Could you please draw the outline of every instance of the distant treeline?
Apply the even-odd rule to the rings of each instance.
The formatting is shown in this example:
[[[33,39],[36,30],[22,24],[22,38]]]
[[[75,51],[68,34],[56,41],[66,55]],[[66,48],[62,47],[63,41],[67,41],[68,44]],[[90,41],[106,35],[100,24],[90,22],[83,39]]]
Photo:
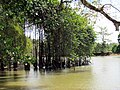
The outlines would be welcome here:
[[[96,43],[96,44],[93,55],[98,56],[107,56],[111,54],[119,54],[120,52],[120,45],[116,44],[118,43],[114,43],[106,44]]]

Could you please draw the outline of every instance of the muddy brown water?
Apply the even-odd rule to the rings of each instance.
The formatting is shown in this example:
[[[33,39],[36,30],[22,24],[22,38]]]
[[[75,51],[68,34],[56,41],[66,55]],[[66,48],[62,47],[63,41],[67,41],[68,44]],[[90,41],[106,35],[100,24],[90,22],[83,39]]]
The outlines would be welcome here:
[[[92,57],[92,65],[88,66],[76,67],[76,68],[75,72],[73,68],[60,71],[52,72],[38,72],[40,71],[34,72],[32,68],[30,72],[25,72],[24,70],[18,71],[10,71],[0,72],[0,90],[120,90],[120,56],[107,56],[103,57]]]

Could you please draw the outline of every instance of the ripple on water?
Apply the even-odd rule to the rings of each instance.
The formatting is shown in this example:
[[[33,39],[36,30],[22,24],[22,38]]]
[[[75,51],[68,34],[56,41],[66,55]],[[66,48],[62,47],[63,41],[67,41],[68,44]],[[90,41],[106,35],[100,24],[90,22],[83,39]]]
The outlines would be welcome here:
[[[32,70],[29,72],[22,71],[12,72],[14,71],[8,72],[0,72],[0,90],[120,90],[120,57],[116,56],[110,57],[112,56],[109,56],[105,57],[96,57],[92,58],[92,60],[93,64],[89,66],[76,67],[76,68],[75,72],[73,68],[69,69],[67,69],[55,72],[38,72],[40,71],[35,72]]]

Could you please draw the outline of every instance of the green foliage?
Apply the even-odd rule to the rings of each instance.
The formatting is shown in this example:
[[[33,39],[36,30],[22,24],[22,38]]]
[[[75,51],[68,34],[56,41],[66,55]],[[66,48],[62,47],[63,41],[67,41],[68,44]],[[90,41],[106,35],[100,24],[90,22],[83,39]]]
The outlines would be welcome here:
[[[111,52],[116,53],[117,48],[117,44],[116,43],[104,44],[104,45],[100,43],[96,43],[94,50],[94,53],[99,53],[103,52],[106,53],[107,52]],[[104,49],[103,50],[103,48],[104,48]]]
[[[25,46],[24,54],[27,55],[31,56],[32,52],[32,46],[33,48],[32,40],[31,39],[26,37],[26,48]]]
[[[25,54],[30,55],[31,53],[32,47],[32,43],[29,39],[25,37],[23,27],[22,29],[24,22],[25,14],[24,10],[26,9],[26,3],[25,5],[26,1],[24,0],[19,0],[19,2],[15,0],[8,1],[4,0],[1,0],[0,5],[0,43],[1,41],[0,46],[0,59],[6,63],[10,62],[10,61],[14,62],[15,61],[21,61]]]
[[[12,20],[4,17],[3,19],[2,17],[3,21],[5,20],[2,25],[3,27],[4,28],[0,29],[0,43],[1,41],[0,46],[0,52],[1,56],[0,58],[4,61],[8,62],[10,60],[14,61],[12,62],[20,60],[20,58],[24,51],[25,46],[26,48],[25,43],[27,42],[24,42],[25,37],[23,31],[23,29],[17,24]]]
[[[116,53],[120,53],[120,45],[118,45],[116,51]]]
[[[112,49],[112,52],[115,53],[117,52],[117,45],[114,45]]]
[[[36,59],[34,57],[27,55],[22,55],[24,56],[20,59],[22,59],[21,62],[23,63],[27,63],[27,62],[32,64],[35,63]]]
[[[120,35],[120,33],[118,36],[119,39]]]
[[[15,0],[12,0],[9,2],[2,0],[2,4],[0,4],[1,5],[3,9],[4,15],[1,15],[5,18],[4,19],[1,18],[0,27],[1,27],[3,41],[2,48],[4,44],[9,46],[5,47],[6,51],[9,51],[12,56],[13,51],[15,56],[17,55],[20,56],[17,54],[23,55],[23,51],[26,57],[27,56],[25,60],[27,60],[30,55],[32,46],[30,39],[26,39],[20,26],[24,27],[23,26],[24,22],[27,22],[31,27],[32,25],[36,26],[36,29],[40,29],[43,27],[45,31],[46,39],[44,42],[46,46],[47,47],[44,47],[46,52],[45,53],[46,55],[50,54],[56,57],[60,56],[64,56],[72,58],[72,60],[76,59],[77,57],[84,56],[91,56],[93,51],[95,38],[96,36],[94,31],[93,30],[92,26],[88,25],[88,21],[86,18],[79,15],[71,8],[67,7],[63,4],[64,5],[60,5],[60,2],[57,0],[19,0],[19,2]],[[4,38],[8,39],[4,41]],[[15,48],[11,48],[12,45]],[[3,21],[5,21],[2,23],[1,23]],[[17,24],[20,23],[19,25]]]
[[[52,50],[56,50],[57,49],[56,53],[58,54],[56,55],[69,56],[70,58],[74,58],[80,56],[78,57],[83,56],[91,56],[93,51],[94,44],[95,38],[96,37],[92,27],[88,25],[87,20],[86,18],[82,17],[74,12],[72,9],[68,8],[62,11],[57,14],[57,18],[56,16],[51,16],[55,18],[50,18],[50,16],[46,22],[47,28],[48,31],[49,29],[49,33],[51,40],[54,43],[52,43],[54,47]],[[60,49],[62,48],[62,50],[58,50]]]

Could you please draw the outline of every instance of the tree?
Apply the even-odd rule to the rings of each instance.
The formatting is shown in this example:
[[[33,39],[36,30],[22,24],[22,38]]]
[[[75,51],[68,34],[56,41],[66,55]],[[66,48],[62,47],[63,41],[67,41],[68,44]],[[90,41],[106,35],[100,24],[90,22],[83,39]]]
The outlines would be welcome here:
[[[36,38],[32,41],[36,43],[34,44],[33,44],[35,51],[36,62],[35,63],[37,66],[37,55],[39,55],[39,68],[42,69],[44,65],[48,68],[52,66],[55,69],[61,68],[61,61],[62,63],[61,57],[70,57],[73,61],[78,58],[76,57],[85,56],[90,56],[92,53],[94,44],[95,34],[93,30],[92,26],[88,25],[88,22],[86,18],[79,15],[71,8],[67,6],[68,1],[65,1],[61,0],[60,2],[57,0],[31,0],[25,1],[27,0],[20,0],[17,4],[17,1],[12,0],[9,2],[2,0],[2,7],[5,11],[7,16],[8,17],[13,20],[14,20],[18,21],[16,22],[17,24],[20,23],[19,27],[20,26],[23,27],[25,30],[25,25],[27,22],[28,26],[26,27],[35,27],[35,36],[37,36],[36,32],[38,31],[39,39]],[[45,40],[41,40],[40,35],[41,30],[42,28],[45,34]],[[18,48],[14,51],[18,52],[19,49]],[[46,60],[43,59],[45,58]],[[17,16],[18,14],[18,18]]]
[[[112,48],[112,52],[115,53],[117,53],[117,49],[118,45],[114,45]]]
[[[101,53],[102,49],[102,45],[99,43],[97,43],[95,44],[94,53]]]
[[[0,43],[1,41],[0,46],[0,62],[1,70],[4,70],[4,66],[8,65],[8,69],[11,70],[11,64],[13,63],[14,70],[18,69],[17,68],[17,62],[20,61],[23,56],[23,55],[27,53],[27,54],[30,53],[30,48],[29,49],[28,51],[27,47],[28,47],[30,47],[30,42],[27,38],[27,45],[29,42],[29,46],[28,46],[28,44],[26,48],[26,39],[23,28],[22,28],[24,24],[24,23],[19,21],[21,18],[20,13],[18,17],[16,14],[18,14],[14,12],[12,7],[10,7],[12,2],[11,1],[10,5],[7,4],[9,3],[5,1],[1,1],[0,4]],[[15,4],[13,7],[15,6],[17,7]],[[15,9],[17,9],[16,7]],[[2,4],[3,3],[5,4]]]
[[[107,50],[107,41],[111,41],[108,39],[107,40],[107,36],[111,35],[111,33],[108,33],[107,28],[105,27],[100,27],[99,26],[100,30],[101,31],[97,32],[99,36],[100,34],[102,41],[102,51],[100,52],[106,52]]]
[[[118,53],[119,55],[120,51],[120,42],[119,45],[114,46],[113,51],[114,49],[115,53]],[[119,40],[120,36],[120,33],[118,36],[118,40]],[[118,41],[118,42],[119,42],[120,41]]]
[[[0,30],[1,37],[0,41],[1,41],[0,47],[1,55],[1,59],[2,61],[0,62],[4,62],[6,65],[6,62],[9,62],[9,68],[11,63],[11,62],[16,63],[18,58],[19,58],[24,51],[25,46],[26,48],[24,40],[25,38],[23,37],[25,37],[23,33],[23,31],[19,25],[14,23],[12,22],[14,21],[10,21],[10,20],[6,22],[7,24],[6,23],[4,27],[3,25],[4,28]]]

